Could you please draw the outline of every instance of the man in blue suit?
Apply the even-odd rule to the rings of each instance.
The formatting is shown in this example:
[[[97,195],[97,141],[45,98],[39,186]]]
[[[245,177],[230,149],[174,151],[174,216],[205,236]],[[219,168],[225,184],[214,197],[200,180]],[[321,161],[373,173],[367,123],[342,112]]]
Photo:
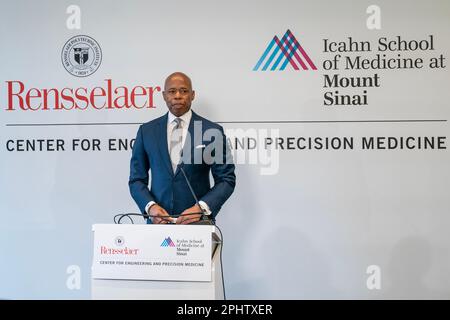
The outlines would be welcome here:
[[[222,127],[198,115],[191,110],[191,104],[195,97],[190,78],[181,72],[177,72],[170,75],[165,82],[163,96],[169,110],[165,115],[140,126],[134,143],[130,166],[129,188],[132,196],[143,214],[148,214],[153,217],[146,222],[160,224],[175,222],[179,224],[187,224],[201,220],[202,214],[210,216],[213,220],[222,206],[234,191],[235,183],[235,169]],[[186,180],[189,180],[193,190],[199,201],[197,203]],[[214,180],[214,187],[210,185],[210,171]],[[151,174],[151,189],[148,188],[149,178],[149,170]],[[180,215],[175,220],[171,215]]]

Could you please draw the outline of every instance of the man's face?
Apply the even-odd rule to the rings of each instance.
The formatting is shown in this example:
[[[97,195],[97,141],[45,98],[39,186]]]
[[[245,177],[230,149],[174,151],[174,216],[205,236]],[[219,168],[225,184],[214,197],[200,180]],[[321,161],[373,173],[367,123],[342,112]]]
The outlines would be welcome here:
[[[186,113],[190,108],[195,96],[195,91],[193,91],[189,79],[182,75],[176,75],[167,79],[165,83],[165,88],[163,94],[164,99],[170,112],[177,117],[179,117]]]

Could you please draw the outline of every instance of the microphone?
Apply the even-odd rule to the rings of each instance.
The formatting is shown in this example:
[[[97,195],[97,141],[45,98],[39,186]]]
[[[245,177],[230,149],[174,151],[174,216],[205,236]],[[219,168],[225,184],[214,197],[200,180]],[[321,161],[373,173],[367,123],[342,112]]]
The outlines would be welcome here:
[[[205,213],[205,211],[200,204],[198,199],[183,168],[184,163],[180,162],[177,167],[179,168],[182,173],[192,195],[195,200],[196,205],[200,208],[201,212],[189,213],[192,215],[197,214],[201,214],[201,221],[197,221],[190,224],[202,224],[215,225],[215,220],[210,218],[210,216]],[[121,224],[121,220],[125,217],[129,218],[132,224],[134,224],[133,220],[130,216],[136,216],[148,218],[156,217],[149,214],[135,213],[126,213],[122,214],[118,214],[114,216],[114,222],[117,224]],[[176,215],[175,216],[171,216],[167,219],[171,224],[176,224],[177,218],[181,215]]]
[[[180,163],[178,166],[184,177],[186,182],[195,201],[196,205],[200,208],[202,216],[201,215],[201,220],[210,223],[210,219],[209,219],[208,215],[205,214],[205,211],[199,203],[199,201],[197,197],[183,168],[183,162],[180,162]]]
[[[179,164],[179,168],[181,171],[190,190],[192,195],[195,200],[196,204],[201,208],[202,212],[203,210],[200,205],[197,197],[193,189],[181,164]]]

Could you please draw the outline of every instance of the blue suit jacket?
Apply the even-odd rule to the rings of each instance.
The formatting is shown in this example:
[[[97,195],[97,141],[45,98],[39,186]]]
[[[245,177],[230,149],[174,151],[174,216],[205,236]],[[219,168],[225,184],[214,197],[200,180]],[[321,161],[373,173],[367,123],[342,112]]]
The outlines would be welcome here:
[[[170,215],[179,214],[195,204],[195,200],[179,167],[173,172],[167,144],[167,123],[168,113],[161,117],[140,126],[134,143],[130,166],[129,188],[132,196],[142,213],[145,213],[145,207],[151,200],[162,206]],[[230,196],[234,190],[235,184],[235,169],[222,127],[192,112],[192,116],[188,129],[189,134],[183,147],[183,159],[182,166],[198,199],[207,203],[212,212],[212,216],[215,217],[224,203]],[[214,129],[220,133],[220,137],[209,141],[203,141],[203,133],[209,129]],[[214,150],[214,147],[222,151],[221,161],[215,161],[211,163],[211,157],[208,158],[208,154],[216,155],[205,150]],[[211,188],[209,175],[210,171],[214,179],[214,186]],[[149,170],[151,174],[151,189],[148,188],[149,180]],[[201,135],[198,133],[201,124]],[[191,158],[186,160],[186,156]]]

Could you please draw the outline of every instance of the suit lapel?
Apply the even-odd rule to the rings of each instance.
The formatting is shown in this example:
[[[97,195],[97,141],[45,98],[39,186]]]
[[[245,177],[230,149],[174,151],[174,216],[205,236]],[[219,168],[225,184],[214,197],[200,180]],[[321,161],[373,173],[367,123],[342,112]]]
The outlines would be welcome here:
[[[159,136],[157,140],[160,151],[161,156],[167,168],[171,174],[172,175],[173,175],[173,171],[169,154],[167,140],[167,123],[168,115],[166,112],[166,115],[161,118],[161,121],[159,121],[159,126],[158,130]]]

